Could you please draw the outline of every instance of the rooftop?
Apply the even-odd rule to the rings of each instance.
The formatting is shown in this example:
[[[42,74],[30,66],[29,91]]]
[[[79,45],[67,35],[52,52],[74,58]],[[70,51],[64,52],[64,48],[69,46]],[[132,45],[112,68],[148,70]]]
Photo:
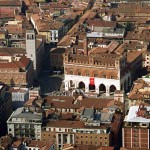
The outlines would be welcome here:
[[[127,122],[138,122],[141,123],[139,122],[144,123],[149,123],[150,121],[150,112],[149,114],[150,110],[150,106],[145,106],[142,105],[138,106],[131,106],[128,114],[124,121]]]
[[[41,121],[42,119],[42,114],[41,113],[33,112],[32,112],[27,109],[24,108],[26,107],[21,107],[17,109],[13,112],[13,113],[8,121],[9,121],[14,118],[25,118],[27,120],[34,120]]]

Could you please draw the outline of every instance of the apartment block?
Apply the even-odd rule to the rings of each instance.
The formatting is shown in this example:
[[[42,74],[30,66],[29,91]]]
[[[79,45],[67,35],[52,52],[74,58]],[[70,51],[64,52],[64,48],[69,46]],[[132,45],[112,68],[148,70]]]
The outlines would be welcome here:
[[[39,112],[34,110],[36,110],[37,109],[33,107],[33,108],[20,107],[21,108],[16,109],[12,114],[7,121],[7,124],[8,134],[12,134],[14,136],[19,138],[24,137],[28,137],[32,139],[40,140],[41,138],[41,132],[42,118],[42,114],[39,110]]]
[[[150,138],[149,134],[150,132],[150,126],[149,122],[150,122],[149,118],[150,112],[150,107],[142,104],[138,106],[131,106],[128,114],[125,118],[124,120],[124,124],[122,130],[122,143],[123,147],[128,148],[135,148],[133,149],[139,148],[143,150],[150,149],[149,144],[150,144],[149,140]]]

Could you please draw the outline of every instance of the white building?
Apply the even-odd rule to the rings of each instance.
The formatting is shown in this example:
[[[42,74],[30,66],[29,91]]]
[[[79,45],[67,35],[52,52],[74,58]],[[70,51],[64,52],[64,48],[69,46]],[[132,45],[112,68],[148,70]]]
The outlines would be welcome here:
[[[12,93],[12,97],[13,109],[15,109],[23,106],[25,103],[29,98],[29,92],[28,88],[26,88],[14,87],[14,89],[13,87],[11,91]]]
[[[21,138],[22,137],[28,137],[32,139],[40,140],[41,138],[41,132],[42,118],[42,113],[38,113],[37,111],[32,111],[27,108],[23,107],[19,107],[21,108],[16,109],[12,114],[7,121],[7,124],[8,134],[12,134],[15,137]],[[35,107],[34,110],[36,109]]]

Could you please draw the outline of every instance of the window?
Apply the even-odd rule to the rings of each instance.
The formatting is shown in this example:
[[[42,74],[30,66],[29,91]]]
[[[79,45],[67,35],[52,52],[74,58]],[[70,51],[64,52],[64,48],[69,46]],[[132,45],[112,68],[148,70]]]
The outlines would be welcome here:
[[[89,73],[86,73],[86,76],[89,76]]]
[[[32,34],[28,34],[27,37],[27,39],[34,39],[34,35]]]
[[[94,74],[94,77],[98,77],[98,74]]]
[[[102,78],[106,78],[106,75],[102,75]]]
[[[137,142],[137,139],[134,139],[134,142]]]
[[[111,79],[115,79],[115,76],[111,76]]]
[[[78,75],[81,76],[81,72],[78,72]]]
[[[134,146],[137,146],[137,143],[135,143]]]
[[[104,138],[107,139],[107,137]]]
[[[73,75],[73,71],[70,71],[70,75]]]
[[[11,128],[9,128],[9,131],[11,131]]]

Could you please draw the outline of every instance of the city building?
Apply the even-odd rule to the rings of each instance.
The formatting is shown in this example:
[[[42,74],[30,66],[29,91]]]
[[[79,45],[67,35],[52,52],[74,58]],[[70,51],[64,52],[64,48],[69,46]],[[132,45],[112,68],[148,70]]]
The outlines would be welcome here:
[[[18,87],[14,87],[11,89],[12,97],[12,102],[13,108],[14,110],[20,107],[23,107],[26,102],[29,98],[29,89],[27,88]]]
[[[27,140],[29,139],[26,140],[22,142],[23,144],[24,149],[31,150],[40,150],[38,149],[43,150],[55,150],[55,147],[54,142],[50,141],[46,142],[45,141],[33,140]]]
[[[141,104],[149,104],[150,102],[150,83],[149,74],[146,75],[141,77],[134,81],[132,87],[130,91],[127,95],[125,103],[125,112],[126,114],[129,110],[131,106],[133,106]]]
[[[140,104],[142,105],[132,106],[131,105],[129,112],[127,116],[125,117],[124,122],[122,129],[122,146],[129,149],[132,148],[137,149],[139,148],[143,150],[150,149],[149,144],[150,144],[149,139],[150,138],[149,134],[149,130],[150,124],[149,125],[150,119],[149,120],[150,116],[149,118],[150,112],[149,114],[150,108],[150,107],[146,105]]]
[[[29,99],[31,99],[38,98],[40,94],[40,87],[34,87],[33,89],[33,87],[29,89]]]
[[[131,73],[128,69],[127,54],[125,53],[121,55],[112,53],[105,52],[101,52],[100,49],[94,49],[91,54],[85,55],[75,54],[71,53],[65,55],[64,62],[65,88],[67,91],[71,88],[80,88],[86,92],[94,92],[98,94],[103,93],[105,93],[107,97],[108,96],[109,96],[115,92],[115,90],[123,90],[124,88],[125,92],[131,85]]]
[[[56,144],[57,148],[62,148],[66,144],[84,145],[101,146],[111,146],[112,144],[116,146],[119,144],[115,142],[119,140],[117,138],[120,133],[120,129],[122,121],[123,113],[124,109],[122,103],[119,101],[115,101],[111,99],[93,98],[82,98],[82,96],[73,97],[61,96],[49,96],[41,100],[36,100],[32,101],[32,103],[37,105],[41,107],[45,110],[45,120],[43,125],[41,129],[41,140],[46,141],[53,140]],[[31,105],[31,102],[30,103],[27,105]]]
[[[56,70],[63,70],[64,68],[64,57],[66,51],[68,51],[64,48],[54,48],[50,50],[50,63],[51,69]]]
[[[28,137],[32,139],[40,140],[41,138],[41,127],[43,118],[42,113],[41,111],[34,106],[32,107],[21,107],[15,110],[11,115],[7,121],[7,124],[8,134],[10,134],[15,137],[20,138],[24,137]]]
[[[4,54],[0,57],[3,59],[0,63],[0,78],[1,82],[2,82],[10,86],[23,86],[30,87],[32,85],[34,77],[33,70],[33,64],[31,60],[25,56],[19,56],[13,57],[9,55],[7,54],[8,53]],[[15,57],[15,61],[14,59]]]

